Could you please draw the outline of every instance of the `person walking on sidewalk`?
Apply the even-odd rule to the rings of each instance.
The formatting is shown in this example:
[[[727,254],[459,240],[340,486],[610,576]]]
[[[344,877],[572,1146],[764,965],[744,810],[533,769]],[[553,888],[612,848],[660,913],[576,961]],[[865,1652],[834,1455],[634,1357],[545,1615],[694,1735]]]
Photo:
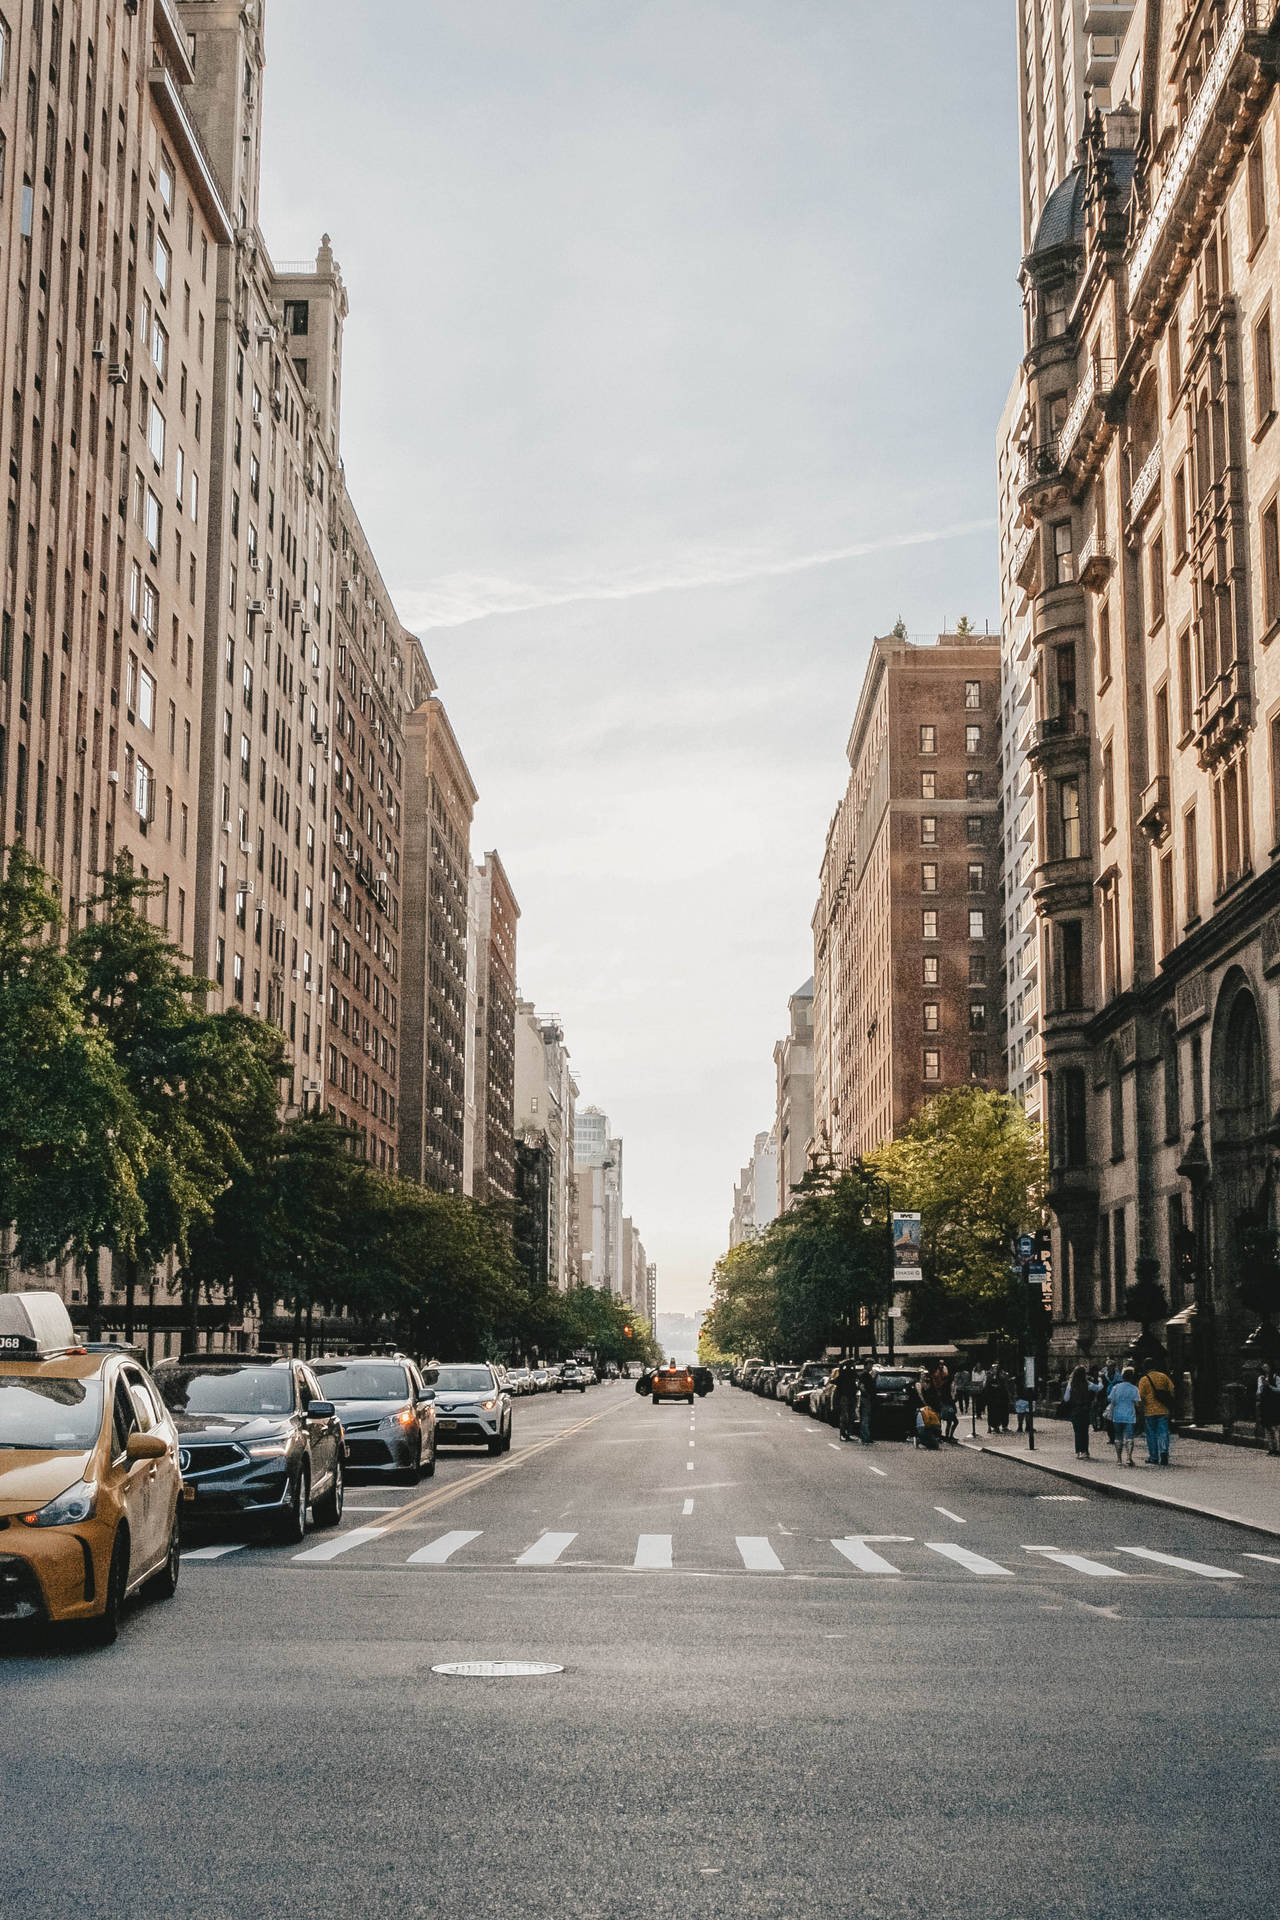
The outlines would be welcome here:
[[[1133,1367],[1127,1367],[1110,1390],[1108,1408],[1113,1424],[1113,1433],[1118,1465],[1133,1465],[1133,1450],[1137,1411],[1140,1404],[1140,1396]]]
[[[869,1364],[864,1364],[859,1380],[858,1394],[859,1434],[860,1442],[865,1445],[874,1443],[873,1422],[875,1399],[875,1377]]]
[[[857,1398],[858,1392],[856,1364],[852,1361],[847,1361],[839,1367],[834,1397],[841,1441],[851,1441],[857,1414]]]
[[[1274,1456],[1280,1454],[1280,1374],[1274,1364],[1269,1362],[1264,1364],[1258,1379],[1257,1390],[1257,1412],[1258,1420],[1263,1429],[1268,1453]]]
[[[1144,1417],[1149,1464],[1166,1466],[1170,1465],[1170,1424],[1175,1401],[1175,1388],[1169,1376],[1153,1362],[1137,1383]]]
[[[1077,1365],[1070,1376],[1064,1397],[1075,1440],[1075,1454],[1077,1458],[1089,1458],[1089,1436],[1093,1412],[1093,1398],[1086,1369],[1083,1365]]]

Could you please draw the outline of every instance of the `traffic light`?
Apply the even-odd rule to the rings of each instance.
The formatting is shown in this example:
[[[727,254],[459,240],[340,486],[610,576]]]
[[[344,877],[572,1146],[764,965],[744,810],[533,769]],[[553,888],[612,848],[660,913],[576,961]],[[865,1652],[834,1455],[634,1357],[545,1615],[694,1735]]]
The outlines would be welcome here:
[[[624,1325],[623,1332],[625,1337],[629,1339],[633,1337],[633,1331],[631,1325]]]

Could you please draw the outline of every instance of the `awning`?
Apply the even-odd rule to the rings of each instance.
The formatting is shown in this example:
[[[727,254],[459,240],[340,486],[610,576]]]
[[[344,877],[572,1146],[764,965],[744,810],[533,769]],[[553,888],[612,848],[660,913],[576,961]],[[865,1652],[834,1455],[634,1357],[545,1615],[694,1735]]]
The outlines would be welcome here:
[[[1191,1327],[1198,1316],[1198,1306],[1193,1303],[1166,1321],[1166,1329],[1177,1327]]]

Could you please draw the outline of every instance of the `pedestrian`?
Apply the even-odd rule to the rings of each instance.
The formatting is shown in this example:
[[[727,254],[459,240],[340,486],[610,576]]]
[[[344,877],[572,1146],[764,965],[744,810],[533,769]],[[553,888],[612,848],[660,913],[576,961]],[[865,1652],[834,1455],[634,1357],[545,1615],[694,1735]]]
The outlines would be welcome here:
[[[1266,1362],[1260,1372],[1257,1387],[1257,1418],[1264,1432],[1268,1454],[1280,1456],[1280,1374],[1273,1363]]]
[[[1007,1433],[1012,1403],[1012,1397],[1008,1380],[1001,1368],[997,1365],[992,1370],[987,1384],[986,1400],[988,1431],[992,1433]]]
[[[968,1413],[971,1387],[971,1376],[968,1368],[961,1368],[952,1378],[954,1402],[960,1414]]]
[[[854,1361],[846,1361],[838,1368],[834,1399],[841,1442],[852,1441],[853,1429],[857,1415],[857,1398],[858,1392],[856,1367]]]
[[[1091,1413],[1091,1424],[1094,1432],[1100,1432],[1102,1428],[1102,1419],[1106,1396],[1101,1370],[1095,1362],[1088,1374],[1088,1385]]]
[[[1069,1378],[1064,1397],[1075,1440],[1075,1453],[1077,1458],[1089,1458],[1089,1434],[1094,1412],[1094,1398],[1086,1368],[1082,1365],[1077,1365]]]
[[[865,1364],[860,1377],[858,1398],[859,1416],[859,1437],[862,1444],[867,1445],[872,1444],[874,1439],[873,1424],[875,1397],[875,1377],[869,1364]]]
[[[1141,1403],[1133,1367],[1127,1367],[1109,1391],[1108,1409],[1113,1425],[1113,1436],[1118,1465],[1133,1465],[1133,1449],[1137,1413]]]
[[[988,1374],[986,1368],[980,1364],[972,1370],[970,1387],[972,1408],[975,1415],[980,1418],[985,1410],[988,1381]]]
[[[954,1392],[954,1387],[949,1381],[943,1389],[943,1396],[940,1407],[943,1440],[955,1444],[955,1435],[958,1422],[958,1410]]]
[[[1170,1465],[1170,1424],[1175,1402],[1175,1390],[1172,1380],[1156,1363],[1150,1363],[1138,1383],[1143,1413],[1149,1464],[1166,1466]]]

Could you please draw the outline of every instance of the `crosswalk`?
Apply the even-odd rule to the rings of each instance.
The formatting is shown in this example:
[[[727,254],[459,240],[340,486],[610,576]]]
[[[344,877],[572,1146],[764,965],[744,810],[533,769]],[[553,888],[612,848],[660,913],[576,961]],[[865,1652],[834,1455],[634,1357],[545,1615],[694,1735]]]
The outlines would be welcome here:
[[[1246,1579],[1249,1569],[1224,1563],[1229,1559],[1280,1566],[1280,1559],[1256,1552],[1224,1555],[1224,1562],[1208,1562],[1134,1543],[1095,1545],[1088,1553],[1051,1544],[1023,1543],[997,1558],[956,1542],[883,1534],[857,1534],[823,1540],[736,1534],[709,1541],[670,1533],[639,1533],[632,1548],[620,1548],[616,1538],[595,1543],[575,1531],[545,1531],[532,1540],[506,1543],[496,1559],[482,1529],[449,1529],[423,1542],[389,1524],[353,1526],[285,1556],[266,1546],[271,1557],[295,1566],[328,1566],[345,1559],[382,1569],[509,1566],[521,1569],[585,1567],[658,1574],[685,1571],[779,1575],[831,1572],[896,1580],[930,1574],[1001,1582],[1049,1570],[1091,1581],[1126,1581],[1144,1572],[1227,1583]],[[184,1561],[223,1566],[264,1543],[243,1541],[186,1549]]]

